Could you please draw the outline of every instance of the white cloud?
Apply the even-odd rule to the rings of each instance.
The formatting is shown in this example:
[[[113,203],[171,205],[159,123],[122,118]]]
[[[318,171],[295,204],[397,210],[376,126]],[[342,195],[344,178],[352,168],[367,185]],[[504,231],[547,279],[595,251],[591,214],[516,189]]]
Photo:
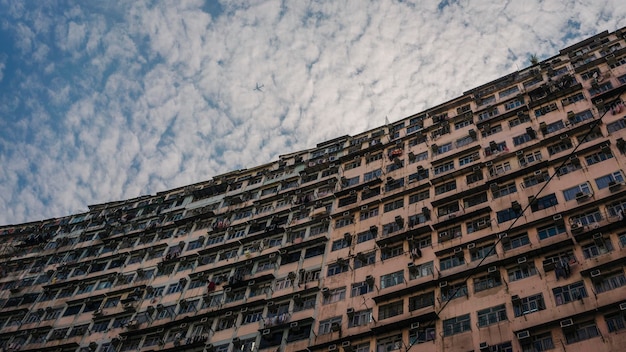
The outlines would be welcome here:
[[[4,67],[0,66],[0,83],[14,87],[10,96],[0,97],[0,114],[14,116],[14,120],[0,120],[0,128],[17,132],[12,136],[0,135],[0,163],[7,166],[0,170],[0,225],[63,215],[86,209],[86,205],[127,198],[204,180],[223,172],[267,162],[273,158],[345,134],[354,134],[384,123],[386,115],[392,122],[459,95],[464,91],[526,66],[528,54],[535,53],[541,58],[551,57],[564,47],[603,30],[613,30],[626,25],[626,9],[615,0],[591,4],[567,1],[507,2],[496,6],[490,1],[455,1],[439,10],[436,2],[314,2],[246,1],[225,3],[222,15],[215,18],[201,11],[203,1],[174,2],[138,1],[99,5],[84,4],[59,11],[47,6],[8,5],[2,29],[15,40],[9,60],[24,63],[10,83]],[[262,92],[252,90],[257,83],[265,85]]]

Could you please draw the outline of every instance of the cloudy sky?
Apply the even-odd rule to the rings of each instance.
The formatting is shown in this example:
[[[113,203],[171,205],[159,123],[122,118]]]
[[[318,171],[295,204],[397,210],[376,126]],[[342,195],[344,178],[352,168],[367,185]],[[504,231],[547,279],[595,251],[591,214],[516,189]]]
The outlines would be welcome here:
[[[183,0],[73,1],[34,1],[0,0],[0,225],[57,217],[86,210],[88,205],[149,194],[208,179],[225,171],[257,165],[337,136],[359,133],[384,123],[386,115],[391,122],[443,102],[481,84],[527,66],[532,52],[542,59],[554,56],[561,48],[605,30],[613,31],[626,25],[626,8],[620,0],[428,1],[248,1]],[[263,85],[262,91],[253,90],[257,84]]]

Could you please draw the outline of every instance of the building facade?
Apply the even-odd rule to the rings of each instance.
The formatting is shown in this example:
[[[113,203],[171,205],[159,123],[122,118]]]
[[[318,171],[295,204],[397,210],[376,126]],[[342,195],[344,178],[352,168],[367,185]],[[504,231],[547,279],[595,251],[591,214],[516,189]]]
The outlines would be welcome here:
[[[612,33],[604,32],[563,50],[552,58],[469,91],[437,107],[355,136],[343,136],[309,149],[282,156],[275,162],[218,176],[211,180],[150,196],[90,206],[88,212],[51,220],[1,227],[0,345],[4,351],[343,351],[348,352],[427,351],[618,351],[626,344],[626,229],[626,189],[624,171],[626,144],[626,28]]]

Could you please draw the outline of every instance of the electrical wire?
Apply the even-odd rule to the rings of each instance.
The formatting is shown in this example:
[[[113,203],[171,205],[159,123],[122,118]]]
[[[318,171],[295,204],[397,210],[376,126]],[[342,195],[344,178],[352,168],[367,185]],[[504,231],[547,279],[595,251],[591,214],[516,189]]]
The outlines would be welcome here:
[[[549,184],[565,165],[569,162],[571,157],[574,156],[583,142],[577,144],[574,148],[563,161],[555,170],[555,171],[535,194],[531,199],[531,200],[519,213],[509,225],[504,232],[505,233],[511,230],[518,221],[524,215],[526,211],[538,198],[541,193]],[[502,238],[498,238],[490,248],[486,255],[477,263],[475,267],[469,269],[467,275],[464,280],[466,282],[473,277],[484,262],[495,250],[496,246],[502,241]],[[586,141],[587,137],[596,129],[602,121],[603,117],[607,114],[610,109],[606,108],[603,114],[594,120],[589,129],[582,139],[582,141]],[[438,320],[441,320],[439,316],[449,303],[456,295],[462,287],[457,287],[447,298],[435,313]],[[621,95],[612,101],[604,106],[610,106],[621,101]],[[418,342],[416,341],[408,345],[405,350],[407,352]],[[429,324],[426,328],[431,327]]]

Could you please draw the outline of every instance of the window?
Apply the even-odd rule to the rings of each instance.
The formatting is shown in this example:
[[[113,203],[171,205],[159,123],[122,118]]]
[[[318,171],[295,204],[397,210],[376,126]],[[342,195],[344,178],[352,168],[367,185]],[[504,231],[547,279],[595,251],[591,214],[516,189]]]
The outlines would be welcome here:
[[[428,158],[428,152],[422,152],[414,155],[413,157],[411,157],[411,153],[409,153],[409,163],[412,163],[427,160]]]
[[[454,123],[455,130],[458,130],[471,125],[473,124],[473,120],[471,119],[464,119]]]
[[[382,175],[382,170],[380,169],[378,169],[373,171],[365,173],[363,177],[363,181],[366,182],[378,178]]]
[[[585,100],[585,98],[583,94],[582,93],[578,93],[576,94],[565,98],[561,101],[563,106],[575,103],[579,101]]]
[[[472,261],[476,261],[489,256],[496,255],[496,253],[495,248],[493,244],[490,244],[475,248],[470,251],[471,255],[471,259]]]
[[[538,228],[537,230],[538,236],[540,240],[543,240],[548,238],[565,232],[567,230],[566,229],[563,223],[554,223],[554,224]]]
[[[497,125],[495,126],[491,126],[487,128],[483,127],[481,130],[481,136],[484,138],[493,135],[497,133],[502,132],[503,129],[502,129],[501,125]]]
[[[455,190],[456,188],[456,181],[452,181],[435,187],[435,195],[443,194],[444,193]]]
[[[387,304],[379,306],[378,315],[378,320],[382,320],[403,314],[404,300],[394,302]]]
[[[415,296],[409,298],[409,311],[414,311],[423,308],[427,307],[434,306],[434,291],[429,292]]]
[[[519,91],[519,87],[517,86],[513,86],[511,87],[506,89],[500,92],[499,93],[500,100],[501,99],[508,96],[509,96],[518,92]]]
[[[172,284],[168,287],[167,292],[166,294],[170,294],[177,293],[182,291],[184,287],[183,286],[180,282],[175,282],[177,283]]]
[[[337,262],[339,263],[335,263],[328,266],[327,276],[332,276],[348,271],[349,267],[347,263],[341,263]]]
[[[521,280],[532,276],[537,275],[537,271],[533,262],[528,262],[511,268],[507,270],[508,277],[510,282]]]
[[[462,297],[468,297],[468,290],[467,283],[464,281],[455,284],[442,287],[441,292],[441,300],[446,301],[451,300]]]
[[[315,295],[312,295],[303,297],[299,300],[295,300],[294,305],[294,311],[301,311],[315,308],[315,307],[317,303],[317,299]]]
[[[464,208],[468,208],[477,205],[487,202],[487,196],[486,192],[482,192],[482,193],[477,194],[467,198],[463,199]]]
[[[536,170],[535,173],[529,176],[523,178],[523,185],[527,188],[545,182],[547,182],[550,176],[549,175],[547,171]]]
[[[500,186],[499,186],[495,188],[492,187],[491,189],[494,199],[502,197],[507,195],[512,194],[517,192],[517,189],[515,183],[512,183]]]
[[[480,157],[478,153],[472,153],[474,154],[467,155],[459,158],[459,164],[460,166],[464,166],[472,163],[480,159]]]
[[[437,213],[439,217],[447,215],[457,213],[460,209],[460,207],[458,201],[455,201],[455,202],[443,205],[438,207],[437,209]]]
[[[438,147],[435,143],[434,146],[437,146],[437,149],[435,150],[435,154],[441,154],[446,153],[452,150],[452,143],[446,143],[446,144],[439,146]]]
[[[589,183],[585,182],[572,188],[567,189],[563,191],[564,197],[567,201],[573,200],[579,197],[580,196],[587,195],[591,195],[592,193]]]
[[[367,231],[357,234],[357,243],[362,243],[371,240],[375,238],[375,234],[370,231]]]
[[[422,191],[409,195],[409,204],[413,204],[418,202],[421,201],[425,200],[429,198],[430,190],[428,189],[423,191]]]
[[[594,258],[603,254],[610,253],[613,249],[611,242],[608,238],[600,238],[598,239],[594,239],[594,241],[588,244],[582,246],[583,254],[586,259]]]
[[[350,236],[349,238],[344,236],[344,238],[337,240],[333,241],[331,251],[334,251],[349,247],[350,245]]]
[[[618,312],[620,313],[615,313],[607,315],[604,317],[607,325],[608,327],[609,332],[615,332],[621,330],[626,329],[626,315],[622,312]]]
[[[570,344],[589,339],[599,336],[599,332],[596,325],[595,321],[591,320],[579,324],[575,324],[573,328],[563,329],[563,331],[567,344]]]
[[[364,282],[360,282],[352,284],[351,291],[351,297],[353,297],[363,295],[373,291],[374,287],[373,284],[368,284],[367,282],[363,281]]]
[[[335,222],[335,227],[336,229],[348,226],[354,223],[354,217],[352,216],[348,217],[339,219]]]
[[[444,336],[450,336],[471,330],[470,319],[470,314],[466,314],[450,319],[444,320],[443,325],[444,332]]]
[[[401,334],[397,334],[389,337],[378,339],[376,349],[377,352],[388,352],[392,351],[401,350],[404,345]],[[369,348],[365,350],[365,351],[369,351]]]
[[[610,90],[613,89],[612,83],[609,81],[601,84],[596,83],[595,87],[593,82],[591,87],[593,88],[589,89],[589,95],[594,96]]]
[[[450,161],[439,165],[435,165],[433,168],[434,175],[436,175],[450,171],[454,170],[454,161]]]
[[[534,137],[533,137],[527,133],[525,133],[523,134],[518,136],[514,136],[513,139],[514,146],[518,146],[519,145],[530,141],[534,139]]]
[[[519,299],[519,301],[513,301],[513,305],[514,313],[515,317],[518,317],[535,312],[546,309],[544,300],[543,296],[540,292],[539,294],[533,295]]]
[[[365,211],[361,211],[359,217],[361,222],[367,219],[377,217],[379,213],[379,208],[377,207],[375,208],[369,209]]]
[[[404,245],[400,244],[392,247],[388,247],[381,250],[381,260],[385,260],[402,255],[403,253],[403,246]]]
[[[375,263],[375,252],[372,252],[368,253],[358,253],[355,258],[354,261],[354,268],[357,269],[366,266],[371,265]]]
[[[404,200],[403,198],[401,199],[397,199],[391,202],[384,204],[384,211],[385,213],[388,212],[398,209],[402,208],[404,205]]]
[[[506,238],[502,240],[503,248],[506,251],[525,246],[530,244],[529,238],[526,232],[523,234],[506,237]]]
[[[594,283],[594,287],[597,293],[601,293],[613,290],[621,287],[626,285],[626,278],[623,271],[621,270],[618,272],[611,273],[594,278],[593,283]]]
[[[558,201],[555,194],[550,194],[543,197],[533,200],[531,200],[531,211],[535,212],[541,210],[549,208],[554,206],[558,204]]]
[[[494,274],[473,278],[474,288],[474,293],[486,290],[492,288],[497,287],[502,285],[501,277],[499,273]]]
[[[541,352],[551,350],[555,348],[550,332],[540,334],[532,337],[526,340],[520,341],[522,348],[522,352]]]
[[[595,223],[596,223],[602,220],[602,216],[598,208],[596,208],[591,210],[584,214],[573,216],[570,219],[570,223],[574,224],[574,223],[582,226],[589,225]]]
[[[553,293],[555,298],[556,306],[564,304],[587,297],[587,293],[583,281],[578,282],[574,283],[560,287],[553,288]]]
[[[409,279],[411,280],[423,277],[429,276],[433,277],[433,261],[425,263],[419,265],[415,265],[411,268],[409,270]]]
[[[510,120],[509,121],[509,126],[510,128],[526,123],[530,122],[530,116],[527,114],[521,114],[523,115],[518,115],[518,116]]]
[[[441,271],[446,270],[465,264],[464,256],[463,256],[462,252],[443,258],[440,259],[440,267]]]
[[[398,285],[404,283],[404,271],[402,270],[396,272],[381,276],[380,278],[380,282],[381,288],[382,289]]]
[[[519,98],[508,102],[504,104],[506,110],[508,111],[516,108],[523,105],[524,103],[524,102],[523,98]]]
[[[556,103],[552,103],[548,105],[535,110],[534,111],[536,117],[539,118],[540,116],[544,116],[553,111],[559,110],[558,109],[558,107]]]
[[[509,208],[496,212],[498,223],[501,223],[513,220],[522,214],[521,209],[513,208]]]
[[[490,325],[497,323],[501,321],[507,320],[505,305],[499,305],[497,306],[478,311],[477,313],[478,317],[478,326],[482,327]]]
[[[346,289],[345,287],[342,287],[330,290],[329,290],[328,294],[324,296],[323,303],[324,304],[328,304],[337,302],[345,299],[346,293]]]
[[[479,114],[479,121],[481,121],[486,120],[498,115],[499,113],[498,109],[499,108],[495,107],[491,109],[488,109],[480,113]]]
[[[613,155],[610,150],[606,149],[605,150],[586,156],[585,155],[585,160],[588,166],[590,166],[601,162],[609,159],[613,158]]]
[[[603,189],[615,184],[624,182],[624,177],[621,171],[617,171],[612,173],[595,179],[595,182],[598,188],[599,189]]]
[[[354,327],[359,326],[366,325],[371,322],[372,322],[372,312],[371,308],[366,310],[358,311],[353,313],[352,316],[348,316],[349,320],[348,321],[348,327]]]
[[[626,128],[626,119],[621,118],[620,120],[607,124],[607,130],[610,134],[614,132],[616,132],[622,129]]]
[[[82,304],[75,304],[77,305],[72,305],[68,306],[63,315],[64,316],[76,315],[80,312],[82,308]],[[111,300],[110,298],[109,301]],[[115,306],[117,303],[114,305]]]
[[[335,317],[325,320],[320,321],[319,329],[318,331],[318,335],[322,335],[331,333],[332,331],[333,326],[337,326],[340,327],[342,319],[340,315],[339,317]]]

